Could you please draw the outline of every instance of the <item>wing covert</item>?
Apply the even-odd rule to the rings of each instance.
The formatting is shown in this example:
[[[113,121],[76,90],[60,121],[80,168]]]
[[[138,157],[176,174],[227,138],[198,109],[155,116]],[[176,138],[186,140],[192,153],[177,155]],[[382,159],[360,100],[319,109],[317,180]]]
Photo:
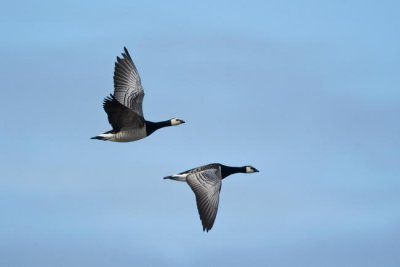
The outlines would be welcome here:
[[[144,126],[144,118],[138,114],[134,111],[121,104],[112,94],[104,99],[103,107],[108,116],[108,121],[112,126],[114,130],[120,130],[123,128],[139,128]]]

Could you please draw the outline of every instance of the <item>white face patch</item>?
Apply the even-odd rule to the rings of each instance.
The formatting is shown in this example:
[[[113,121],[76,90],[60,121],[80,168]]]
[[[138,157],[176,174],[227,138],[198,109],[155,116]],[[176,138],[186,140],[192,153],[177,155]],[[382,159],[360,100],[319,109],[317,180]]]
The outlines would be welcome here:
[[[254,173],[254,169],[248,166],[246,166],[246,173]]]
[[[180,119],[175,118],[171,120],[171,125],[174,126],[179,125],[183,123],[184,123],[184,121]]]

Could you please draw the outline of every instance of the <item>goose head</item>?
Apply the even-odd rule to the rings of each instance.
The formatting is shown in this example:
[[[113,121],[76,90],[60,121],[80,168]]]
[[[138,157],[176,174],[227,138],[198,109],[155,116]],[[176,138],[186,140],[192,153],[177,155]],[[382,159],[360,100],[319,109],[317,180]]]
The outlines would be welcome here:
[[[185,121],[181,119],[175,118],[174,118],[170,120],[171,124],[171,126],[175,126],[185,123]]]
[[[252,166],[245,166],[246,173],[252,173],[259,172],[259,170],[258,170]]]

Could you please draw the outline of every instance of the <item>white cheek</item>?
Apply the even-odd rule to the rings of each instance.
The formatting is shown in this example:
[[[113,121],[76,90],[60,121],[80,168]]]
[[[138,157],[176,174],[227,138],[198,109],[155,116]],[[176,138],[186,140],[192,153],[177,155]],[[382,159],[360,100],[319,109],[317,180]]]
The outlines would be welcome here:
[[[253,172],[251,168],[250,167],[246,167],[246,173],[252,173]]]
[[[171,121],[171,125],[174,126],[179,125],[182,123],[176,119],[172,119]]]

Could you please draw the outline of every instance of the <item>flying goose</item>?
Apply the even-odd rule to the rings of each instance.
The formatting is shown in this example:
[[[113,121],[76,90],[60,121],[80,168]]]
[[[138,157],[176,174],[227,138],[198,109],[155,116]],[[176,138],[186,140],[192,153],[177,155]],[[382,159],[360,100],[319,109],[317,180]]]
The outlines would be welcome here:
[[[114,94],[104,98],[103,107],[108,116],[108,120],[112,127],[112,130],[91,138],[105,141],[126,142],[135,141],[147,137],[160,128],[179,125],[186,122],[176,118],[169,120],[158,122],[153,122],[145,120],[142,108],[142,104],[144,96],[144,92],[139,74],[126,47],[124,47],[124,53],[122,53],[122,58],[118,57],[115,63],[114,78]]]
[[[217,213],[222,180],[223,179],[232,174],[239,173],[250,173],[259,172],[257,169],[251,166],[235,167],[226,166],[218,163],[214,163],[199,167],[174,175],[164,177],[164,179],[170,179],[184,182],[186,181],[193,191],[196,197],[196,201],[199,214],[203,227],[203,231],[209,231],[213,226]]]

